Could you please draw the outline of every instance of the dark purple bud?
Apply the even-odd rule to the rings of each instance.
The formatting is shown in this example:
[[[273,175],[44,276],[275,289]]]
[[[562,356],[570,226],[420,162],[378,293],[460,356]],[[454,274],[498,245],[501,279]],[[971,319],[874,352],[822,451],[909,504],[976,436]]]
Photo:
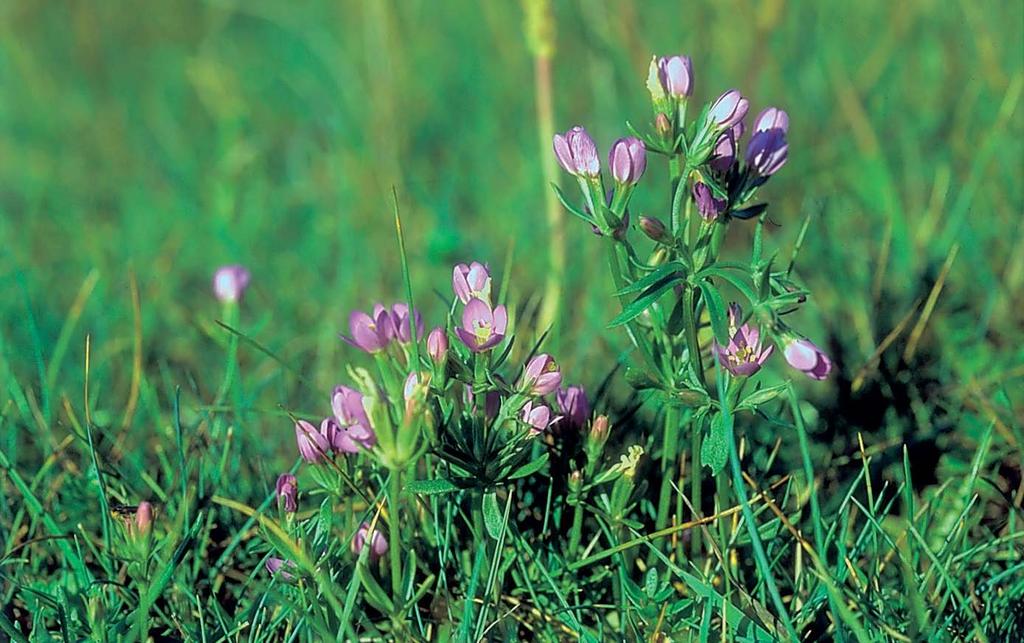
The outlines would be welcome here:
[[[409,344],[412,340],[410,327],[409,310],[409,305],[403,302],[394,303],[391,309],[391,314],[392,324],[398,341],[404,344]],[[416,342],[423,338],[424,324],[421,314],[418,310],[414,310],[413,315],[415,320],[416,336]]]
[[[737,90],[733,89],[722,94],[713,104],[709,112],[709,119],[721,129],[731,128],[744,118],[749,108],[749,101],[740,94]]]
[[[811,379],[820,380],[826,379],[832,370],[832,363],[830,359],[822,350],[809,340],[804,338],[790,338],[784,349],[785,359],[792,367],[802,372]]]
[[[556,400],[561,414],[565,417],[568,424],[578,430],[585,426],[590,416],[590,404],[585,390],[582,386],[574,385],[566,388],[560,388],[556,394]]]
[[[713,150],[709,163],[712,168],[716,171],[724,173],[730,169],[735,161],[737,150],[736,137],[734,133],[736,128],[733,128],[722,133],[719,137]]]
[[[240,300],[250,282],[251,274],[243,265],[226,265],[216,270],[213,280],[213,290],[217,299],[222,302],[236,302]]]
[[[556,134],[553,139],[553,147],[557,160],[564,170],[575,176],[594,178],[600,175],[600,163],[597,149],[595,143],[583,127],[575,126],[564,134]]]
[[[294,513],[297,509],[298,484],[295,476],[289,473],[282,473],[278,478],[276,482],[276,495],[280,504],[287,513]]]
[[[613,145],[609,153],[609,163],[613,177],[618,184],[634,184],[638,182],[646,168],[646,150],[642,141],[634,137],[625,137],[617,140]]]
[[[692,196],[702,217],[707,221],[715,221],[725,210],[727,203],[725,199],[720,199],[715,197],[710,187],[702,182],[696,182],[692,190]]]
[[[654,241],[663,243],[670,240],[666,227],[659,219],[652,217],[641,215],[639,218],[639,226],[646,236]]]
[[[677,56],[661,57],[658,61],[658,70],[659,80],[666,94],[678,99],[688,98],[692,94],[693,84],[692,62],[689,56]]]
[[[782,110],[774,107],[770,107],[763,110],[757,117],[754,123],[754,132],[766,131],[774,129],[779,129],[784,133],[788,132],[789,123],[788,114]]]
[[[758,175],[764,177],[771,176],[784,166],[788,158],[788,144],[783,129],[775,129],[756,131],[747,146],[746,155],[746,164]]]

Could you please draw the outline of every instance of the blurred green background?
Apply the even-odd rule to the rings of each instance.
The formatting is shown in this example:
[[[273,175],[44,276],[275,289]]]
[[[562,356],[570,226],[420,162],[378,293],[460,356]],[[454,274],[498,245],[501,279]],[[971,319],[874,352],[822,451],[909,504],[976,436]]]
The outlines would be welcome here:
[[[241,329],[303,374],[304,382],[258,351],[243,346],[249,452],[293,457],[290,427],[276,405],[322,413],[327,390],[358,357],[335,338],[352,308],[401,298],[401,278],[391,213],[391,185],[400,197],[416,294],[430,321],[440,321],[452,263],[476,258],[500,269],[510,257],[513,298],[538,298],[549,270],[544,183],[535,108],[534,73],[520,2],[475,2],[80,1],[13,0],[0,7],[0,373],[0,411],[7,420],[0,448],[30,458],[24,431],[32,430],[42,454],[59,451],[67,433],[63,397],[80,410],[84,380],[84,337],[92,336],[90,403],[98,426],[118,427],[131,398],[133,373],[139,374],[135,431],[114,436],[115,448],[142,469],[148,455],[133,448],[172,436],[169,408],[180,385],[186,413],[212,399],[223,373],[223,332],[209,282],[217,265],[238,261],[253,269],[253,286],[243,304]],[[935,418],[961,408],[976,412],[972,423],[1000,422],[1008,449],[1020,444],[1012,418],[1021,408],[1024,258],[1024,124],[1019,103],[1024,80],[1023,3],[914,0],[903,2],[616,2],[554,2],[553,95],[556,128],[585,124],[605,151],[629,121],[642,128],[650,118],[644,81],[651,54],[687,53],[693,57],[697,99],[704,101],[733,86],[751,98],[752,109],[781,105],[792,117],[790,162],[762,193],[772,202],[772,243],[788,258],[803,216],[814,215],[796,271],[816,295],[794,323],[834,352],[840,372],[830,383],[805,386],[831,432],[941,435]],[[595,385],[611,367],[621,338],[603,327],[614,314],[603,264],[591,233],[567,216],[564,300],[554,344],[570,380]],[[633,208],[654,215],[665,202],[665,170],[653,162]],[[913,315],[874,365],[876,346],[935,291],[934,312]],[[137,352],[131,276],[139,285],[141,351]],[[932,290],[950,253],[952,268],[940,291]],[[862,387],[851,382],[866,364]]]

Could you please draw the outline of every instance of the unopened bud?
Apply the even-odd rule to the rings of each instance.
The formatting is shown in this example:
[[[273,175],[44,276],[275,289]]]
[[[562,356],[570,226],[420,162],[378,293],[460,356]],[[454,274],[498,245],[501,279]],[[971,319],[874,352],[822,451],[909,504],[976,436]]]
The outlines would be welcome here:
[[[135,516],[135,527],[139,536],[146,536],[151,530],[153,518],[153,506],[147,501],[142,501],[138,506]]]
[[[607,415],[598,415],[592,423],[588,439],[591,443],[600,448],[604,446],[610,434],[610,424]]]
[[[665,246],[660,246],[653,252],[648,260],[648,265],[651,267],[658,267],[665,263],[668,257],[668,250]]]
[[[662,221],[654,217],[643,215],[639,217],[639,226],[646,236],[655,241],[661,243],[667,243],[670,239],[666,227]]]
[[[583,479],[581,471],[575,470],[570,473],[568,484],[569,486],[569,491],[572,493],[578,493],[582,485],[582,481]]]
[[[655,119],[654,125],[657,133],[663,138],[668,138],[671,134],[672,128],[671,123],[667,115],[659,112]]]

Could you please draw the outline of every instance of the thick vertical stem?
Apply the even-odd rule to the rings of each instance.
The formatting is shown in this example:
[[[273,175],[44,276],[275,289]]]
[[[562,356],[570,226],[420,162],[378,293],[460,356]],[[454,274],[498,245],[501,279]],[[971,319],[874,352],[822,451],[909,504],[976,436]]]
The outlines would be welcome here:
[[[388,498],[390,513],[388,517],[389,531],[389,552],[393,603],[396,609],[403,603],[402,590],[402,582],[401,559],[402,547],[399,523],[399,508],[398,504],[401,487],[401,472],[398,468],[391,470]]]

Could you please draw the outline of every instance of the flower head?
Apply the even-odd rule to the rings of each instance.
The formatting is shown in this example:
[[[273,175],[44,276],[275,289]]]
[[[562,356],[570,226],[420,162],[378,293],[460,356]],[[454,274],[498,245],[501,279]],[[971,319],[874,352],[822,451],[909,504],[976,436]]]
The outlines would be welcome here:
[[[609,153],[609,164],[613,177],[618,184],[631,185],[638,182],[646,169],[646,149],[642,141],[635,137],[625,137],[617,140],[613,145]]]
[[[832,370],[832,361],[817,345],[805,338],[790,338],[784,349],[784,355],[787,362],[794,368],[802,372],[811,379],[820,380],[826,379]]]
[[[374,353],[384,350],[390,342],[393,336],[394,327],[390,312],[378,303],[374,308],[373,316],[362,311],[353,311],[349,318],[349,335],[340,337],[348,343],[368,353]]]
[[[784,133],[788,132],[789,123],[788,114],[783,110],[773,107],[768,107],[760,112],[754,122],[754,132],[767,131],[775,129],[779,129]]]
[[[742,311],[736,303],[730,304],[728,312],[730,340],[726,348],[714,341],[713,349],[720,364],[731,373],[736,376],[750,376],[757,372],[772,353],[775,346],[770,345],[763,347],[759,329],[748,324],[744,324],[737,328],[737,324],[742,318]]]
[[[428,334],[427,341],[427,350],[431,360],[436,364],[440,364],[444,362],[447,356],[448,346],[448,339],[446,331],[443,327],[436,327]]]
[[[474,297],[465,306],[462,317],[462,325],[455,329],[457,336],[472,352],[480,352],[491,349],[504,339],[508,321],[506,307],[499,305],[493,309],[484,301]]]
[[[596,178],[600,173],[600,163],[597,149],[595,143],[584,128],[580,126],[576,126],[563,134],[556,134],[553,139],[554,152],[559,163],[565,171],[575,176],[591,178]]]
[[[709,119],[721,129],[730,128],[742,121],[749,109],[749,101],[733,88],[722,94],[712,105],[708,115]]]
[[[561,414],[565,417],[568,424],[575,428],[580,429],[585,426],[590,416],[590,404],[584,387],[576,385],[560,388],[556,394],[556,400]]]
[[[712,152],[709,163],[713,170],[720,172],[727,172],[731,167],[735,161],[737,150],[737,143],[736,128],[732,128],[722,133],[717,140]]]
[[[297,565],[292,561],[275,557],[271,557],[266,560],[265,565],[268,572],[273,576],[278,576],[283,580],[287,582],[294,580],[295,576],[287,570],[289,569],[294,570]]]
[[[130,527],[129,531],[143,537],[149,534],[152,528],[153,516],[153,507],[151,503],[147,501],[141,501],[136,509],[133,523]]]
[[[725,199],[720,199],[715,197],[710,187],[702,182],[698,182],[693,185],[692,194],[693,198],[702,217],[707,221],[714,221],[725,211],[727,203]]]
[[[404,302],[399,302],[392,305],[391,312],[391,322],[394,334],[398,341],[404,344],[409,344],[412,340],[410,325],[410,318],[409,306]],[[422,338],[424,330],[424,323],[421,315],[418,310],[414,310],[413,313],[416,332],[416,342]]]
[[[216,298],[222,302],[236,302],[241,299],[251,280],[251,273],[243,266],[234,264],[223,266],[217,269],[213,278],[213,290]]]
[[[316,464],[321,462],[331,453],[331,447],[326,437],[310,422],[303,420],[298,420],[295,425],[295,431],[298,448],[301,456],[307,463]]]
[[[665,93],[678,99],[688,98],[692,93],[693,82],[692,62],[690,56],[674,56],[658,58],[658,77]]]
[[[771,176],[779,170],[786,163],[788,156],[788,143],[783,129],[775,128],[771,129],[756,131],[748,144],[745,157],[747,165],[757,174],[763,177]]]
[[[475,261],[468,265],[464,263],[457,264],[453,270],[453,278],[452,283],[454,292],[463,304],[468,304],[471,299],[476,298],[490,304],[492,281],[487,266]]]
[[[379,531],[375,529],[371,531],[369,523],[363,522],[355,534],[351,544],[351,551],[358,556],[363,550],[367,542],[369,541],[370,549],[368,554],[371,560],[376,560],[388,552],[389,546],[387,541]]]
[[[332,447],[339,452],[351,454],[358,453],[360,449],[371,449],[376,443],[376,436],[373,430],[364,406],[364,395],[358,391],[349,387],[341,385],[333,389],[331,402],[334,415],[338,428],[337,432],[333,434]]]
[[[524,370],[522,383],[523,389],[528,389],[531,395],[542,396],[554,392],[560,385],[562,378],[558,365],[548,353],[538,355],[531,359]]]
[[[283,507],[286,512],[293,513],[297,510],[298,484],[296,477],[289,473],[281,473],[277,479],[275,487],[275,491],[278,501]]]
[[[522,417],[523,421],[531,427],[531,434],[537,434],[542,432],[561,418],[557,417],[552,418],[550,408],[542,404],[535,404],[529,400],[523,408]]]

